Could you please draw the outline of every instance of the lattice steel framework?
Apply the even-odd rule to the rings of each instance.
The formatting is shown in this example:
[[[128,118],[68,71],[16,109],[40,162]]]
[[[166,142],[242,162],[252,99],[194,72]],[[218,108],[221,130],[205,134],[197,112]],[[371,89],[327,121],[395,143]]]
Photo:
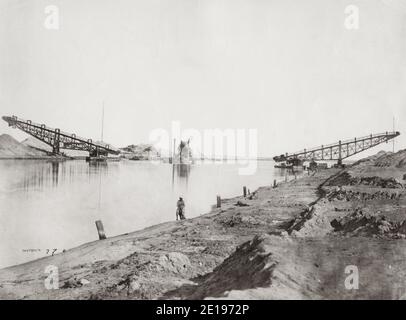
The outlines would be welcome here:
[[[119,150],[114,148],[107,144],[100,142],[93,142],[92,139],[88,139],[77,136],[73,134],[60,131],[60,129],[47,127],[45,124],[40,124],[34,123],[30,120],[26,120],[12,116],[4,116],[1,118],[14,128],[17,128],[49,145],[53,148],[53,153],[58,154],[60,153],[60,149],[68,149],[73,150],[88,151],[90,155],[109,154],[120,154]]]
[[[276,162],[288,161],[287,162],[307,161],[316,160],[314,161],[329,160],[336,160],[340,165],[343,160],[371,148],[395,138],[400,135],[400,132],[396,132],[389,132],[377,134],[372,134],[368,136],[361,137],[339,142],[310,149],[305,149],[294,153],[277,156],[273,158]]]

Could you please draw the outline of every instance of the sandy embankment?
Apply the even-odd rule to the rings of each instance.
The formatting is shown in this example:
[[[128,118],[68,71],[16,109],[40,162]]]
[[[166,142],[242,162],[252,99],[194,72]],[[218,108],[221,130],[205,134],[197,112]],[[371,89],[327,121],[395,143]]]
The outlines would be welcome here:
[[[277,188],[261,187],[250,200],[239,197],[223,201],[222,209],[214,209],[209,214],[180,222],[169,222],[128,234],[86,244],[55,256],[0,270],[0,298],[55,299],[198,299],[206,298],[285,299],[399,298],[405,294],[406,247],[406,201],[403,177],[405,170],[402,162],[406,157],[404,152],[397,155],[381,154],[345,170],[331,169],[298,180],[280,184]],[[45,269],[49,264],[59,267],[60,290],[47,290],[44,285]],[[345,270],[348,265],[357,265],[359,272],[359,290],[347,290],[344,285],[346,275]],[[237,205],[238,201],[248,206]]]

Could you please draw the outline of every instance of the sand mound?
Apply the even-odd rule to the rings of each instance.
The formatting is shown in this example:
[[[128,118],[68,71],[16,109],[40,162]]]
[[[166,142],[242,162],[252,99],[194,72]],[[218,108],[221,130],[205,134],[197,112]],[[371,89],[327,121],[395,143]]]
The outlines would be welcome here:
[[[373,176],[375,177],[359,177],[351,179],[350,184],[351,185],[365,185],[383,188],[403,188],[403,185],[395,179],[393,178],[384,179],[384,178]]]
[[[239,246],[236,251],[210,273],[193,280],[197,283],[185,285],[167,294],[166,298],[199,299],[304,299],[320,297],[319,290],[320,284],[317,280],[318,272],[317,267],[311,262],[316,260],[308,258],[314,254],[306,251],[307,246],[301,245],[304,240],[293,241],[290,237],[262,234],[254,237],[254,239]]]
[[[382,154],[375,159],[375,166],[380,167],[391,167],[402,168],[406,168],[406,150],[402,150],[396,153],[388,153]]]
[[[47,151],[52,152],[52,147],[45,143],[33,137],[29,137],[24,140],[20,143],[22,144],[28,147],[29,147],[43,151]]]
[[[40,150],[31,147],[19,142],[9,135],[5,134],[0,135],[0,157],[6,158],[23,157],[30,157],[45,156],[48,154],[44,151]]]
[[[199,285],[195,287],[188,299],[202,299],[208,297],[222,297],[232,290],[243,290],[261,287],[267,287],[271,284],[273,272],[277,263],[271,252],[267,251],[264,241],[268,236],[256,236],[252,241],[245,243],[237,248],[235,252],[209,274],[204,276],[200,281]]]
[[[382,237],[389,238],[406,238],[406,220],[400,221],[390,221],[384,216],[377,213],[370,213],[358,207],[355,211],[341,218],[332,220],[331,225],[335,231],[345,235],[356,236]]]
[[[343,173],[334,178],[335,179],[330,180],[327,186],[357,186],[361,185],[368,186],[384,188],[392,188],[396,189],[399,188],[403,188],[403,184],[393,178],[384,178],[375,176],[369,177],[353,177],[347,172],[343,172]]]
[[[350,190],[346,190],[342,188],[335,190],[331,190],[326,196],[329,201],[336,201],[334,200],[343,201],[361,201],[380,200],[378,201],[387,200],[393,200],[398,199],[402,197],[402,193],[393,192],[385,191],[379,191],[371,193],[367,192],[363,192]]]
[[[406,168],[406,148],[405,150],[401,150],[395,153],[389,152],[381,151],[374,155],[363,159],[358,161],[353,165],[358,165],[360,164],[365,165],[369,165],[377,167],[387,168],[391,167],[396,168]]]

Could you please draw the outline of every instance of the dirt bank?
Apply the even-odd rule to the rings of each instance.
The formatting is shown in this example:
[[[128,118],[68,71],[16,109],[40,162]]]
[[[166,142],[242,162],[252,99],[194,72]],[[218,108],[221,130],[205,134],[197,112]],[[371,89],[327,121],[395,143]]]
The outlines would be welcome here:
[[[0,298],[33,299],[201,299],[205,298],[266,299],[325,299],[401,298],[406,291],[403,281],[406,268],[405,256],[406,234],[406,196],[403,178],[402,156],[384,154],[360,162],[345,170],[330,169],[273,187],[262,187],[248,198],[239,197],[222,201],[222,207],[200,217],[179,222],[169,222],[128,234],[86,244],[51,257],[0,270]],[[50,265],[58,266],[60,289],[48,290],[44,287],[45,268]],[[344,285],[347,266],[356,266],[359,271],[359,290],[349,290]]]

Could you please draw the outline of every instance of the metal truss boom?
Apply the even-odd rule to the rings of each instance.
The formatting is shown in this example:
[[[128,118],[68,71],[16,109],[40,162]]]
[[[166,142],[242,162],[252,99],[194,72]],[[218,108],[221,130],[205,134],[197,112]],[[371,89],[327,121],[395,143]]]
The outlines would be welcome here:
[[[60,153],[60,149],[65,149],[87,151],[91,154],[120,154],[119,150],[112,147],[108,144],[101,142],[93,142],[92,139],[88,139],[80,137],[74,134],[63,132],[60,129],[47,127],[46,125],[34,123],[30,120],[26,120],[12,116],[4,116],[1,118],[14,128],[17,128],[45,143],[49,145],[53,148],[53,153],[58,154]]]
[[[277,156],[273,158],[276,162],[288,161],[286,162],[293,162],[298,160],[303,161],[309,161],[313,160],[317,161],[324,160],[336,160],[340,165],[343,160],[371,148],[395,138],[401,134],[397,131],[395,132],[390,132],[375,134],[343,141],[331,144],[309,149],[305,149],[294,153]]]

